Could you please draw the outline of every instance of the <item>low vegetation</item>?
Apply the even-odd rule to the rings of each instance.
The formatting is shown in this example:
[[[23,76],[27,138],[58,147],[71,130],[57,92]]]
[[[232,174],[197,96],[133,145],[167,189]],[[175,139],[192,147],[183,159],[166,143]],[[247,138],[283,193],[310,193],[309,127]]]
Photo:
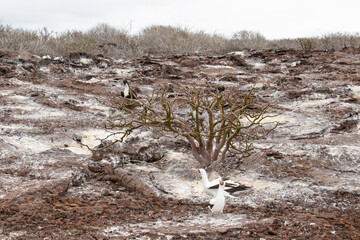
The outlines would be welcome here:
[[[181,137],[187,140],[191,147],[194,158],[204,167],[214,166],[224,160],[228,153],[241,155],[247,154],[252,150],[259,148],[254,144],[254,140],[262,139],[277,127],[277,123],[269,121],[263,121],[267,118],[272,117],[266,113],[270,105],[261,106],[257,104],[251,91],[243,93],[234,90],[226,91],[214,90],[213,92],[200,89],[195,89],[184,88],[177,94],[172,93],[169,95],[167,89],[156,91],[150,96],[139,99],[118,98],[114,97],[112,107],[122,111],[128,116],[112,120],[108,122],[107,126],[113,133],[113,135],[120,135],[120,141],[122,141],[134,131],[138,129],[149,128],[155,128],[161,131],[168,132]]]
[[[355,48],[360,48],[360,35],[347,33],[331,33],[323,36],[308,38],[290,39],[268,40],[261,33],[250,31],[241,31],[234,33],[231,38],[227,38],[218,34],[208,34],[202,31],[193,31],[187,28],[179,27],[155,25],[147,27],[137,34],[130,34],[128,30],[114,27],[107,24],[100,24],[86,31],[76,31],[76,30],[59,33],[52,32],[45,28],[37,30],[27,30],[19,28],[14,28],[8,25],[0,24],[0,49],[10,50],[25,51],[41,56],[45,55],[62,56],[66,56],[73,52],[82,52],[90,54],[102,54],[109,57],[124,58],[133,58],[148,54],[192,54],[196,53],[207,54],[223,54],[228,52],[246,49],[291,49],[308,51],[313,50],[339,50],[350,47]]]

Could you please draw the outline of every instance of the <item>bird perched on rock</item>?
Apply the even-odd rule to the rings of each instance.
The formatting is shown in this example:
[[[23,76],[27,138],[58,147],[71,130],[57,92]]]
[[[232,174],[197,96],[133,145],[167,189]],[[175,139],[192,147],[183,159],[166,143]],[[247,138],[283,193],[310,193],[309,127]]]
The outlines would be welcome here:
[[[124,87],[124,91],[121,92],[121,96],[125,98],[133,99],[137,99],[137,96],[135,92],[131,89],[127,80],[125,80],[123,81]]]
[[[203,169],[195,169],[193,168],[192,170],[197,172],[201,174],[203,187],[206,192],[210,194],[214,197],[216,197],[219,187],[219,182],[221,178],[216,179],[210,182],[209,182],[207,174],[205,170]],[[232,181],[233,180],[225,180],[226,185],[224,189],[224,195],[227,196],[231,196],[230,194],[249,189],[250,187],[244,185],[240,183]]]
[[[210,203],[214,205],[213,206],[212,208],[209,207],[212,213],[217,214],[223,213],[224,205],[225,207],[225,202],[224,189],[226,184],[224,181],[220,180],[218,186],[219,184],[218,190],[216,196]]]

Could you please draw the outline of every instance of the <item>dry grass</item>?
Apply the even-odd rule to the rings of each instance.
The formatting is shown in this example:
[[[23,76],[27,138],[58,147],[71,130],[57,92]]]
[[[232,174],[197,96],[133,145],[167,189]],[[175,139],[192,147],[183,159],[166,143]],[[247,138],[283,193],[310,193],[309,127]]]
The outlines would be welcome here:
[[[116,28],[106,24],[100,24],[87,31],[68,31],[60,33],[55,33],[51,32],[45,28],[35,31],[22,29],[0,24],[0,49],[22,51],[26,51],[41,56],[45,55],[58,56],[66,56],[74,52],[82,52],[95,55],[100,54],[110,57],[119,58],[133,58],[148,54],[223,54],[228,52],[246,49],[291,49],[308,51],[317,50],[340,50],[347,47],[356,48],[360,48],[360,35],[347,33],[331,33],[319,37],[291,39],[267,40],[264,36],[257,32],[247,31],[239,31],[229,38],[216,34],[208,34],[202,31],[193,31],[187,28],[179,27],[155,25],[146,28],[136,35],[131,35],[126,29]]]

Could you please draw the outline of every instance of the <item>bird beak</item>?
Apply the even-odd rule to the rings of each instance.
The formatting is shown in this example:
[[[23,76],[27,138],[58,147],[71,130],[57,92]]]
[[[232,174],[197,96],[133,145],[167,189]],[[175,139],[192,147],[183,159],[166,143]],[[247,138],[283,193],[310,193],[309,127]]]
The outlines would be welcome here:
[[[219,182],[222,186],[224,182],[220,180],[219,181]]]
[[[198,171],[200,170],[193,168],[191,170],[196,172],[200,172]]]

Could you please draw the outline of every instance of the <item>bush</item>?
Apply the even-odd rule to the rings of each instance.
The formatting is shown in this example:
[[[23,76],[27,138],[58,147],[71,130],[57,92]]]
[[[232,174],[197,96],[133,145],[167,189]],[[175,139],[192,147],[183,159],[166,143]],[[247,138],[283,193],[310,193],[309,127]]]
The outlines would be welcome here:
[[[255,50],[268,48],[270,43],[269,42],[265,37],[258,32],[248,31],[240,31],[236,33],[235,33],[232,38],[232,43],[234,47],[234,49],[239,49],[237,50],[244,49],[255,49]]]
[[[179,53],[185,53],[194,52],[197,50],[193,43],[192,35],[188,29],[183,29],[179,27],[163,26],[150,26],[143,30],[139,39],[140,44],[145,48],[147,53],[172,53],[170,54]]]
[[[301,49],[299,50],[309,51],[313,51],[315,49],[316,45],[316,39],[312,38],[299,38],[296,40],[297,46]]]
[[[192,54],[196,53],[205,54],[225,54],[229,52],[245,49],[253,49],[257,50],[264,49],[298,49],[306,51],[319,50],[340,50],[345,47],[360,48],[360,35],[347,33],[331,33],[320,37],[291,39],[267,40],[264,36],[257,32],[249,31],[239,31],[230,39],[217,34],[208,34],[202,31],[192,31],[187,28],[179,27],[155,25],[146,28],[136,35],[130,35],[126,29],[113,27],[107,24],[100,24],[87,31],[68,31],[56,34],[49,31],[45,28],[38,30],[26,30],[5,25],[0,24],[0,48],[5,50],[26,51],[38,55],[61,55],[66,56],[73,52],[83,52],[89,54],[102,54],[109,57],[122,58],[133,58],[141,56],[145,54]]]
[[[332,34],[327,34],[319,38],[319,42],[323,50],[340,50],[344,48],[345,47],[359,48],[360,46],[360,38],[359,34],[338,33],[330,33]]]
[[[17,51],[28,51],[35,54],[42,55],[48,53],[48,48],[46,44],[50,36],[50,34],[46,28],[37,31],[33,31],[21,29],[12,29],[9,25],[3,26],[5,25],[0,25],[0,48],[12,50]]]
[[[219,35],[209,35],[202,31],[193,32],[186,28],[167,26],[162,26],[156,25],[145,28],[141,33],[139,37],[139,45],[143,46],[146,52],[152,54],[156,53],[167,54],[177,54],[200,53],[218,53],[222,51],[225,44],[227,40]]]
[[[297,43],[295,39],[281,39],[277,40],[272,40],[270,44],[271,44],[271,48],[278,49],[297,49],[298,47]]]
[[[128,116],[115,119],[109,120],[105,126],[112,131],[112,135],[120,135],[119,141],[122,141],[134,131],[138,129],[147,128],[151,128],[165,132],[169,132],[188,141],[191,147],[194,158],[204,167],[219,163],[225,160],[228,153],[244,155],[257,148],[254,144],[254,141],[265,137],[277,127],[277,123],[273,122],[265,122],[264,119],[272,116],[267,114],[269,105],[260,106],[256,104],[256,100],[252,93],[252,90],[244,94],[234,90],[221,92],[219,91],[210,93],[203,89],[193,89],[183,88],[178,92],[184,95],[173,98],[168,98],[166,89],[156,91],[150,96],[145,96],[141,99],[131,99],[114,97],[111,101],[113,107],[123,112]]]
[[[53,54],[58,55],[66,56],[74,52],[82,52],[90,54],[97,54],[98,50],[97,49],[98,45],[95,41],[85,34],[79,31],[68,31],[63,33],[62,33],[56,37],[51,38],[48,43],[51,49]]]
[[[107,24],[100,24],[89,30],[86,34],[89,38],[98,43],[99,47],[99,51],[103,54],[107,56],[114,57],[132,57],[137,56],[143,54],[134,37],[131,37],[128,32],[124,29],[118,29]]]

